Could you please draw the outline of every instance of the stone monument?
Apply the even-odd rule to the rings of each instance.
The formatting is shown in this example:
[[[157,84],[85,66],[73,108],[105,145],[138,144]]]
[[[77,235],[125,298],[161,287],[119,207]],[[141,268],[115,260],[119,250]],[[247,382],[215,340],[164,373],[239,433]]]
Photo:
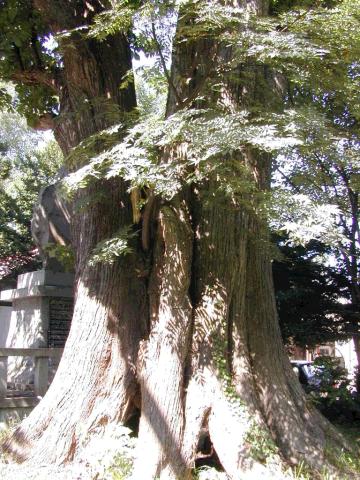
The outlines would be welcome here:
[[[71,231],[70,226],[71,214],[69,205],[63,199],[59,194],[57,184],[44,187],[40,192],[37,204],[34,206],[33,215],[31,226],[32,235],[42,259],[44,269],[54,272],[62,272],[64,268],[57,258],[50,254],[51,247],[56,245],[67,246],[71,245]]]

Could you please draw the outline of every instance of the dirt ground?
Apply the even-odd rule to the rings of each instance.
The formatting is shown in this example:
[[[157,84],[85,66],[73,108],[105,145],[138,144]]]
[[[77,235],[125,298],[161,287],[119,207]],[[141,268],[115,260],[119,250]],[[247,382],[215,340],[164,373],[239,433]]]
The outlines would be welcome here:
[[[0,463],[0,479],[3,480],[95,480],[99,477],[83,464],[77,464],[65,467],[61,466],[52,466],[46,465],[35,466]]]

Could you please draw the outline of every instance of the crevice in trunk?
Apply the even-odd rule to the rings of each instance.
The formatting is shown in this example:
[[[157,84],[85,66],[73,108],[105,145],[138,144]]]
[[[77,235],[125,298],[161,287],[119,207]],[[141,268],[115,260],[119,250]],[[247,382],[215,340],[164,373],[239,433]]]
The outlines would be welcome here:
[[[223,467],[215,450],[209,434],[208,429],[203,429],[200,435],[200,439],[195,459],[195,469],[202,467],[208,467],[213,468],[219,471],[224,471]]]

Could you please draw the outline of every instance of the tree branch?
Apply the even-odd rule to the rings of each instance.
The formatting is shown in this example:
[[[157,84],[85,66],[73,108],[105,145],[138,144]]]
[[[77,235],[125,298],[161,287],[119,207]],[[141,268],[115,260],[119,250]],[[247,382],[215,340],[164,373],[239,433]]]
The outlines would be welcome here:
[[[31,40],[31,45],[34,56],[36,60],[36,64],[38,69],[42,69],[43,68],[43,64],[41,59],[37,44],[38,40],[37,39],[37,34],[34,27],[32,27]]]
[[[291,176],[286,175],[279,167],[276,167],[274,170],[278,172],[282,177],[297,193],[301,193],[301,190],[299,186],[294,183],[290,177]]]
[[[151,21],[151,25],[152,33],[160,59],[161,64],[166,78],[170,88],[172,89],[176,99],[179,105],[182,104],[182,101],[173,82],[170,74],[167,68],[165,59],[162,52],[161,46],[159,42],[156,34],[155,25],[153,21]]]
[[[57,93],[58,93],[59,89],[59,82],[55,78],[55,76],[51,74],[47,71],[39,69],[33,69],[29,70],[25,70],[19,71],[12,73],[10,79],[15,82],[19,82],[29,86],[41,84],[41,85],[46,86]]]
[[[21,71],[25,70],[24,69],[24,66],[21,55],[21,52],[18,46],[14,43],[12,43],[13,48],[14,48],[16,59],[17,59],[18,65]]]

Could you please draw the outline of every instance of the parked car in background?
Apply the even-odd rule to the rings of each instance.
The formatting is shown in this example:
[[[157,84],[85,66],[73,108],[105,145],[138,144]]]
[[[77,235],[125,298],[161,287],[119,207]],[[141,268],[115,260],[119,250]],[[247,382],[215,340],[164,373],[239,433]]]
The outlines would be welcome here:
[[[351,383],[349,379],[347,370],[343,368],[337,358],[326,356],[318,356],[314,362],[302,360],[291,360],[291,364],[299,379],[299,380],[306,393],[311,393],[312,400],[317,407],[327,418],[341,422],[344,421],[352,421],[360,419],[360,407],[359,398],[352,392]]]
[[[304,360],[291,360],[291,364],[294,371],[298,376],[300,383],[306,391],[315,390],[319,383],[318,375],[316,375],[316,371],[314,365],[313,367],[313,362]]]

